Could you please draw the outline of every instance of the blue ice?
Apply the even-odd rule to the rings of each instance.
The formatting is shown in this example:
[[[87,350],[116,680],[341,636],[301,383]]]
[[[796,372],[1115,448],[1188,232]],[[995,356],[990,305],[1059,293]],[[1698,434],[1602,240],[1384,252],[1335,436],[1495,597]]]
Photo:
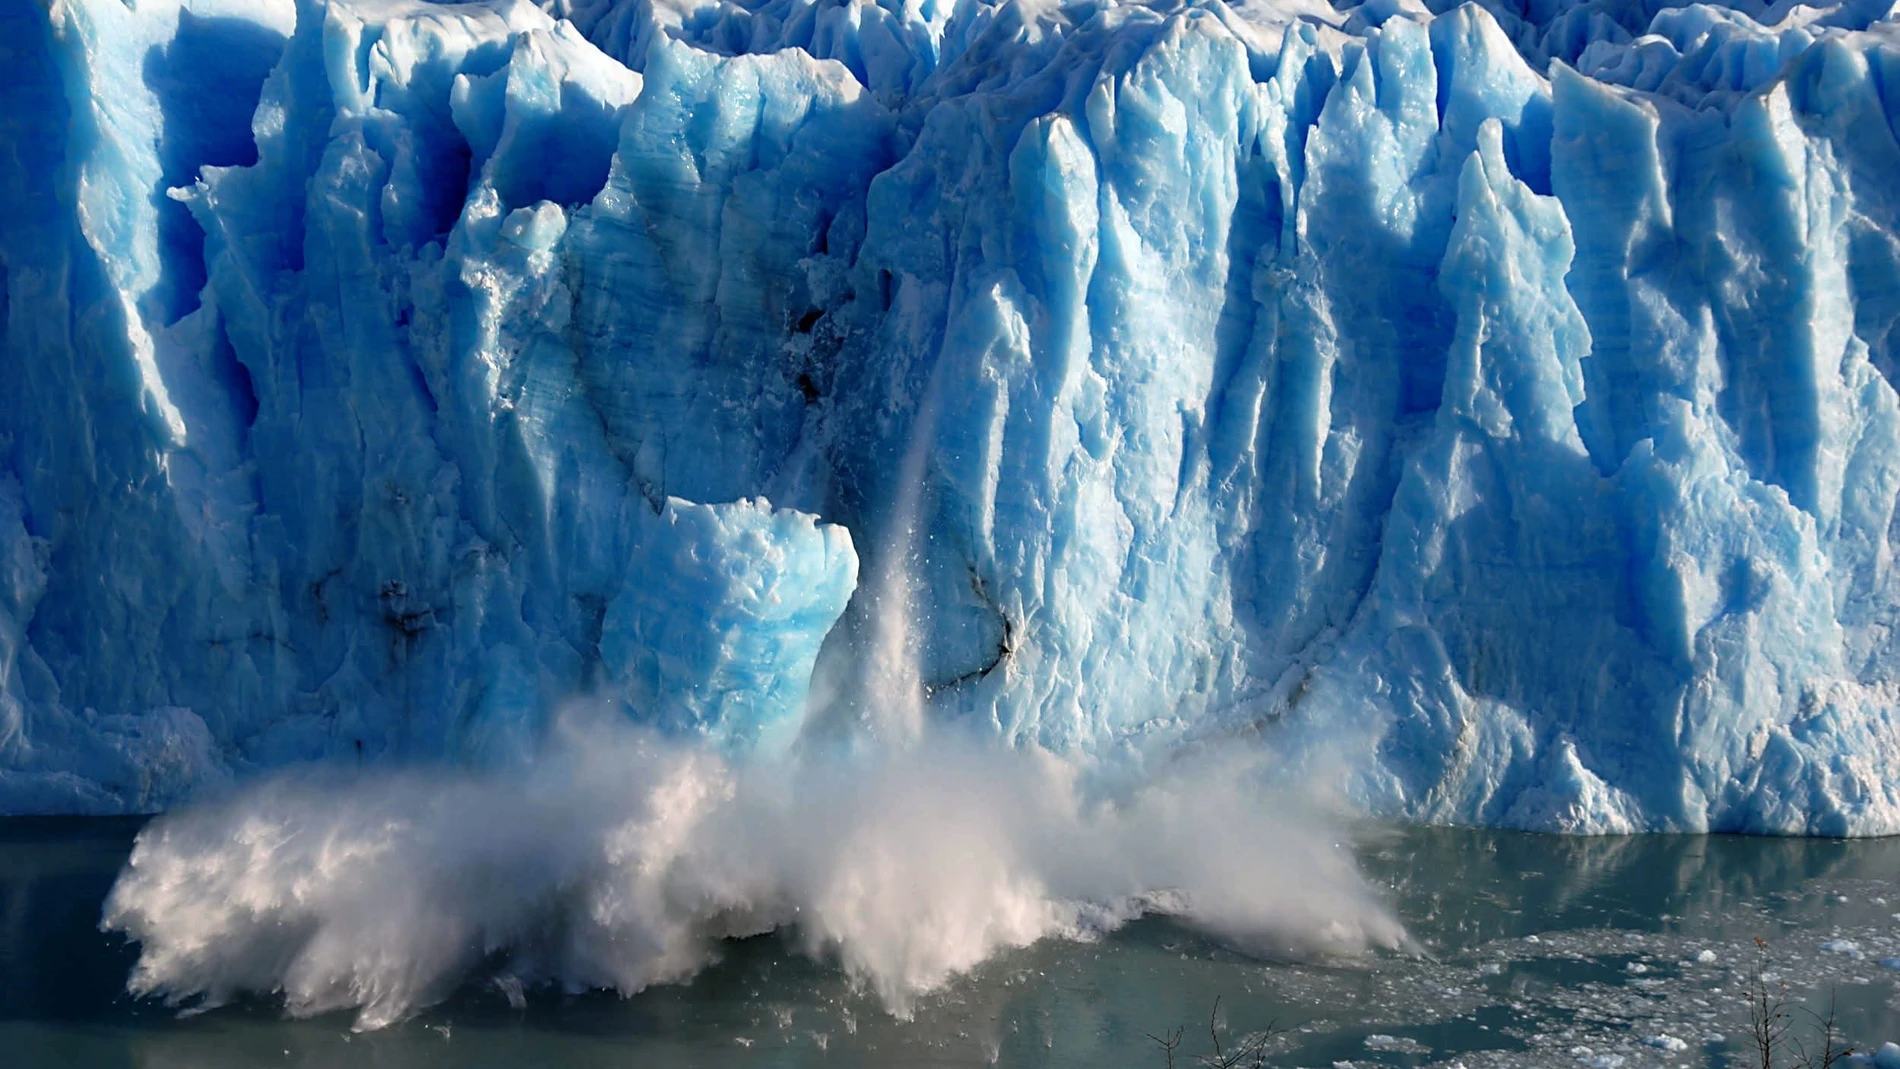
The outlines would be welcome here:
[[[528,752],[562,702],[589,699],[736,755],[779,752],[877,710],[840,692],[898,611],[925,718],[982,736],[1135,766],[1234,737],[1274,750],[1287,770],[1381,816],[1570,831],[1900,832],[1900,331],[1900,33],[1886,3],[1497,2],[1268,0],[482,0],[69,0],[0,10],[10,72],[0,110],[0,812],[144,812],[297,761],[505,764]]]

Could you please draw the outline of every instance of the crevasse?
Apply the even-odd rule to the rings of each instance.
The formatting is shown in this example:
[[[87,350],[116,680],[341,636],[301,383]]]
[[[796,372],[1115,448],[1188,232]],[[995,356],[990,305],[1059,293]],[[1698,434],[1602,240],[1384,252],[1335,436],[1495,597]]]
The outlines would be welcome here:
[[[984,735],[1132,764],[1239,735],[1378,815],[1571,831],[1900,832],[1900,397],[1900,29],[1889,3],[1427,2],[802,1],[59,0],[0,8],[0,336],[0,811],[146,811],[287,762],[517,762],[561,701],[583,693],[731,753],[776,752],[875,715],[853,680],[897,574],[925,717]]]

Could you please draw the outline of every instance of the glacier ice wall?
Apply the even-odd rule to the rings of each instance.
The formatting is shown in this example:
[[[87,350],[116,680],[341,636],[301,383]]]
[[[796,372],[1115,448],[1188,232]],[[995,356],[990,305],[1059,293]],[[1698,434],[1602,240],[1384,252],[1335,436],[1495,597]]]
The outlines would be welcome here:
[[[737,754],[876,715],[852,684],[898,576],[927,717],[983,734],[1134,764],[1238,735],[1379,814],[1562,830],[1719,829],[1838,834],[1900,833],[1900,397],[1900,22],[1887,1],[1665,6],[1654,0],[1378,0],[1336,9],[1318,0],[562,0],[432,4],[414,0],[59,0],[0,8],[0,292],[0,810],[144,811],[294,761],[511,763],[564,698],[584,692]]]

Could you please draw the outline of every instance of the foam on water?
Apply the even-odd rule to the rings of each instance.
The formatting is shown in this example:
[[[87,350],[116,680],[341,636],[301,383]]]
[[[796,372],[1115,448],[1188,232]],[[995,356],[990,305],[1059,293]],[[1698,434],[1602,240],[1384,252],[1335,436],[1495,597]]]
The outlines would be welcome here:
[[[1205,761],[1113,798],[1093,798],[1070,764],[1045,754],[985,752],[948,739],[885,757],[739,765],[582,709],[565,715],[538,760],[508,770],[295,774],[254,785],[218,803],[166,815],[145,829],[106,907],[104,925],[140,942],[131,991],[210,1008],[242,994],[282,992],[289,1013],[301,1016],[353,1008],[358,1029],[386,1026],[484,973],[504,983],[610,988],[626,993],[691,976],[715,956],[719,939],[787,927],[805,953],[836,962],[901,1017],[915,999],[1001,950],[1049,937],[1090,938],[1148,910],[1168,914],[1257,951],[1343,953],[1400,945],[1404,932],[1357,875],[1351,856],[1298,800],[1261,787],[1258,767]]]

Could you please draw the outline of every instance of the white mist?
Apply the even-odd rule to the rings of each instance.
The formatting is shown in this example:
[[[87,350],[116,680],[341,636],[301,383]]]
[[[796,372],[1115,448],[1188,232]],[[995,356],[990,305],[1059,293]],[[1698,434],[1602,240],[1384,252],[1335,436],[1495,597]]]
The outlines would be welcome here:
[[[987,751],[949,737],[857,759],[746,766],[651,736],[614,718],[579,709],[561,718],[541,758],[518,770],[289,775],[258,784],[216,804],[159,817],[144,832],[107,904],[103,925],[139,941],[141,953],[128,987],[178,1004],[215,1005],[244,992],[281,992],[292,1015],[356,1010],[358,1028],[383,1027],[481,977],[634,993],[652,984],[686,979],[709,961],[719,939],[784,928],[805,953],[836,963],[898,1013],[999,951],[1045,938],[1092,938],[1145,911],[1167,912],[1238,944],[1282,952],[1354,952],[1402,943],[1403,932],[1357,875],[1351,855],[1291,798],[1261,791],[1256,771],[1237,764],[1188,767],[1113,800],[1090,799],[1071,764],[1045,754]]]

